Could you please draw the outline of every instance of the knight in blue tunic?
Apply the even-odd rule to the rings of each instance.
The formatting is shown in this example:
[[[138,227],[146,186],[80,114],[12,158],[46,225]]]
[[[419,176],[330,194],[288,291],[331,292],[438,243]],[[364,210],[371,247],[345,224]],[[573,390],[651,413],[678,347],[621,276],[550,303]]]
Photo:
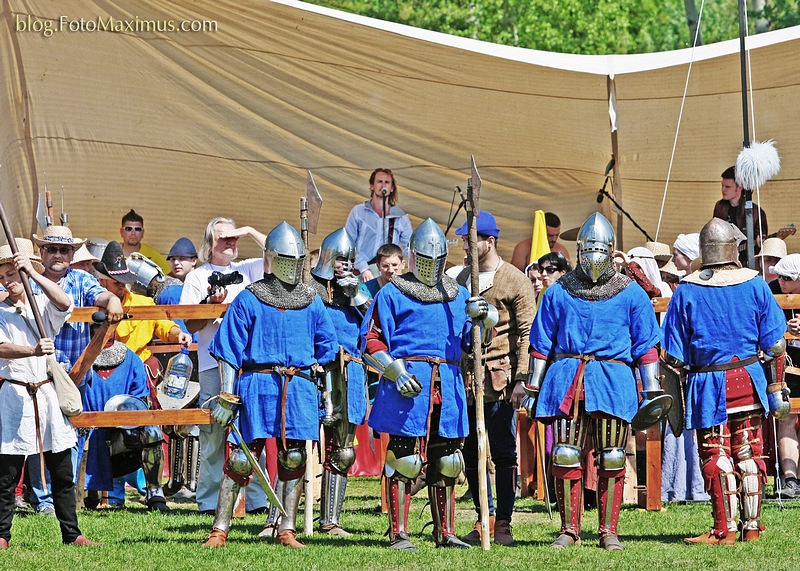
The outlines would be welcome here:
[[[359,289],[360,281],[352,272],[356,256],[355,243],[343,227],[322,239],[317,265],[311,270],[311,285],[325,305],[336,331],[339,348],[336,359],[325,371],[321,396],[320,419],[323,426],[325,455],[321,484],[320,529],[323,533],[340,536],[350,536],[339,524],[346,490],[348,471],[355,461],[354,443],[356,427],[364,422],[367,408],[366,371],[358,349],[359,332],[370,297]]]
[[[711,496],[714,524],[710,530],[698,536],[684,539],[689,544],[734,544],[738,527],[743,541],[758,540],[763,527],[760,522],[761,499],[767,469],[763,457],[762,421],[767,410],[779,418],[789,414],[789,404],[783,380],[786,320],[769,287],[754,270],[739,267],[737,230],[729,223],[715,217],[705,225],[699,237],[703,267],[682,280],[671,300],[663,324],[666,364],[689,370],[686,385],[686,428],[697,430],[699,452],[706,489]],[[769,363],[767,370],[759,359],[759,351]],[[741,509],[741,523],[737,517]]]
[[[160,426],[145,426],[132,428],[98,428],[91,431],[87,452],[85,489],[89,490],[85,504],[91,508],[99,503],[97,491],[114,489],[113,479],[143,468],[146,485],[146,504],[151,511],[169,511],[161,484],[164,462],[162,445],[164,437]],[[84,411],[95,411],[135,409],[148,409],[146,402],[150,395],[145,367],[140,358],[123,343],[114,340],[101,351],[93,364],[91,375],[81,387]]]
[[[601,214],[595,213],[582,225],[578,238],[578,267],[545,290],[530,333],[531,360],[523,405],[531,416],[554,424],[553,472],[561,521],[561,532],[551,547],[566,548],[580,544],[583,506],[583,450],[588,433],[593,430],[598,469],[598,505],[600,546],[608,550],[624,549],[616,533],[625,477],[625,450],[631,421],[644,417],[644,424],[652,424],[665,414],[662,397],[671,402],[670,396],[661,394],[658,382],[658,356],[655,348],[661,337],[654,310],[644,289],[613,268],[614,229]],[[639,407],[634,367],[637,363],[648,400]]]
[[[469,548],[454,535],[454,485],[462,469],[460,445],[468,432],[467,407],[464,382],[460,367],[462,353],[468,348],[470,317],[482,322],[486,340],[490,341],[492,329],[497,320],[497,310],[480,297],[470,298],[466,289],[444,274],[444,265],[447,255],[446,238],[433,220],[427,219],[412,234],[410,242],[409,273],[396,277],[378,292],[367,314],[362,331],[362,346],[364,359],[383,374],[368,421],[371,427],[390,436],[384,469],[389,499],[390,532],[391,548],[403,550],[416,550],[407,533],[410,484],[421,472],[423,461],[420,451],[420,439],[424,438],[428,460],[426,478],[434,524],[433,535],[438,547]]]
[[[275,488],[287,515],[280,520],[276,542],[295,549],[305,546],[296,539],[295,521],[302,489],[302,481],[306,463],[304,440],[318,440],[318,409],[316,377],[311,366],[326,366],[336,359],[338,345],[336,331],[324,304],[312,288],[300,282],[306,250],[297,231],[283,221],[268,234],[265,245],[265,259],[270,271],[264,278],[248,286],[230,305],[209,350],[219,363],[223,389],[211,412],[212,420],[227,427],[235,420],[234,409],[238,410],[238,427],[246,444],[257,459],[263,450],[266,438],[276,437],[278,441],[278,476]],[[208,540],[203,546],[220,547],[225,545],[235,500],[240,487],[249,484],[252,469],[243,450],[229,441],[215,520]]]

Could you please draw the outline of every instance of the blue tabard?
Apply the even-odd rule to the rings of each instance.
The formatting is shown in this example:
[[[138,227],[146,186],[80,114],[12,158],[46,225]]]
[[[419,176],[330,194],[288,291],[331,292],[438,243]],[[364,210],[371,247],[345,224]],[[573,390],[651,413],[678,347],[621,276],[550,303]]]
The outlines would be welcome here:
[[[742,360],[757,354],[759,349],[770,349],[786,332],[786,318],[765,281],[757,276],[742,283],[719,287],[682,282],[676,290],[668,306],[663,325],[665,351],[688,365],[698,367],[730,362],[734,356]],[[708,428],[728,422],[726,405],[726,371],[689,373],[686,386],[686,429]],[[766,377],[762,363],[757,362],[744,366],[750,376],[763,407],[767,412]]]
[[[210,355],[227,362],[237,369],[261,365],[276,365],[300,368],[304,374],[310,374],[310,367],[316,362],[324,366],[335,359],[338,349],[337,335],[332,321],[318,295],[308,307],[282,310],[262,302],[250,290],[244,290],[231,303],[209,348]],[[243,438],[249,443],[257,439],[281,436],[281,396],[284,377],[276,374],[244,371],[239,378],[237,391],[242,400],[238,421]],[[306,440],[319,440],[317,387],[315,382],[295,375],[289,382],[286,398],[286,436],[291,439]]]
[[[461,438],[468,434],[467,408],[464,381],[459,364],[462,354],[462,340],[469,335],[470,320],[465,313],[465,303],[470,294],[460,285],[458,294],[452,301],[445,303],[424,303],[403,294],[392,282],[379,290],[362,325],[362,338],[371,328],[373,311],[377,309],[382,336],[393,358],[406,358],[412,356],[437,357],[452,362],[439,365],[442,398],[441,415],[438,434],[447,438]],[[369,420],[369,425],[380,432],[396,435],[419,437],[426,435],[431,391],[432,364],[424,361],[406,361],[407,370],[416,377],[423,387],[421,393],[414,397],[401,396],[394,382],[381,378]]]
[[[548,357],[560,353],[590,355],[600,360],[588,360],[584,373],[585,406],[588,413],[602,412],[630,422],[638,409],[638,395],[633,369],[634,362],[662,340],[652,305],[644,289],[632,282],[616,295],[604,300],[591,301],[573,296],[558,282],[545,290],[530,333],[530,348]],[[575,377],[580,361],[576,358],[558,358],[548,367],[537,402],[536,414],[538,418],[564,417],[570,415],[559,409]],[[620,363],[602,360],[611,359]]]

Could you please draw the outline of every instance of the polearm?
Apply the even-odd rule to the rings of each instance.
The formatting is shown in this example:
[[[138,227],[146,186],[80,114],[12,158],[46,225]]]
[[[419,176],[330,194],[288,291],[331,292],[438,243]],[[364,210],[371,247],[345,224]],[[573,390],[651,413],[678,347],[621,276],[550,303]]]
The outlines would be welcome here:
[[[740,53],[742,109],[743,117],[743,148],[750,147],[747,87],[747,73],[745,41],[746,23],[745,0],[738,0]],[[752,217],[753,213],[752,190],[751,186],[744,186],[744,193],[746,225],[747,249],[747,263],[749,268],[755,269],[754,251],[755,243],[753,221]]]
[[[484,366],[482,360],[482,345],[480,325],[477,321],[473,320],[471,331],[471,339],[473,370],[473,388],[475,403],[476,425],[476,434],[478,450],[478,476],[481,531],[481,546],[483,550],[490,550],[490,541],[488,491],[486,474],[487,468],[487,440],[484,410]],[[471,177],[467,186],[466,210],[468,227],[468,242],[470,255],[471,277],[471,295],[475,296],[480,294],[479,281],[479,266],[477,250],[477,229],[475,221],[479,211],[479,203],[481,184],[481,179],[473,156],[471,156]]]
[[[301,236],[306,254],[308,253],[308,236],[309,232],[316,234],[322,199],[314,181],[311,171],[307,170],[306,196],[300,198],[300,214]],[[305,489],[304,534],[309,537],[313,535],[314,488],[313,441],[309,440],[305,444],[306,457],[305,476]],[[310,283],[310,268],[304,264],[303,273],[303,283]]]
[[[29,279],[25,270],[20,270],[21,280],[26,297],[29,303],[40,338],[48,338],[44,325]],[[6,215],[2,202],[0,202],[0,220],[12,254],[16,255],[19,251],[14,234]],[[62,374],[66,375],[66,373],[56,361],[52,354],[45,357],[49,363],[55,364],[51,368],[54,374]],[[45,476],[45,467],[43,463],[40,467],[41,471],[42,485],[45,493],[48,493],[48,488]]]

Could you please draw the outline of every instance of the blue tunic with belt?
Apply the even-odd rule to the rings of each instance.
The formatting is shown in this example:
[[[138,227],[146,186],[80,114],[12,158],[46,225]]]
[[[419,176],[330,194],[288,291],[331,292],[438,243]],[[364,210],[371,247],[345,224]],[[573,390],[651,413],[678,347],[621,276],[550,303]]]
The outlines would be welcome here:
[[[450,302],[425,303],[407,296],[390,282],[378,292],[364,321],[362,336],[370,331],[373,313],[377,310],[380,330],[389,352],[395,359],[422,356],[439,358],[452,362],[439,365],[442,402],[438,434],[447,438],[461,438],[468,434],[467,408],[464,381],[459,364],[462,356],[462,339],[469,334],[470,322],[464,311],[469,292],[459,285],[456,297]],[[369,419],[369,425],[377,431],[394,435],[419,437],[426,435],[430,402],[433,364],[427,362],[406,360],[407,371],[415,376],[422,386],[422,392],[414,397],[401,396],[394,382],[381,378]]]
[[[260,301],[249,289],[240,293],[230,305],[209,348],[210,355],[227,362],[237,369],[263,365],[278,365],[284,367],[296,367],[306,374],[310,374],[310,367],[316,362],[323,366],[335,360],[338,349],[337,335],[332,322],[321,299],[316,296],[310,305],[297,309],[280,309]],[[259,439],[281,436],[281,397],[285,378],[279,374],[244,371],[239,378],[237,392],[242,401],[238,421],[243,438],[249,443]],[[297,375],[289,380],[286,396],[286,438],[300,440],[319,440],[317,383]]]
[[[100,377],[95,369],[87,381],[82,385],[84,410],[88,412],[103,411],[107,401],[115,395],[126,394],[143,399],[149,396],[146,370],[140,358],[131,349],[126,349],[126,354],[122,363],[115,367],[107,378]],[[107,433],[106,428],[98,428],[91,431],[86,467],[86,490],[113,490],[113,479],[111,473],[110,452],[106,443]],[[82,445],[78,448],[82,453]]]
[[[337,335],[338,343],[348,355],[359,358],[360,354],[358,345],[359,335],[362,319],[360,314],[356,308],[326,305]],[[347,365],[348,384],[347,388],[348,420],[351,424],[359,425],[363,423],[366,417],[367,400],[366,383],[366,370],[363,364],[351,360]]]
[[[530,348],[548,357],[564,354],[593,356],[596,360],[588,360],[584,371],[585,409],[587,413],[602,412],[630,422],[638,409],[638,395],[633,369],[634,363],[662,339],[652,304],[641,287],[632,282],[614,296],[607,299],[591,301],[571,295],[559,281],[545,290],[530,333]],[[580,362],[578,358],[556,357],[547,370],[537,402],[536,416],[540,418],[571,416],[571,409],[563,410],[562,404],[575,378]]]
[[[735,355],[740,360],[757,355],[759,348],[768,349],[781,339],[786,329],[786,319],[767,284],[755,274],[752,278],[741,283],[719,287],[682,282],[671,299],[663,324],[665,351],[688,365],[698,367],[730,362]],[[686,386],[686,425],[687,429],[708,428],[728,422],[726,405],[726,371],[689,373]],[[750,376],[764,410],[768,410],[766,388],[767,382],[762,364],[757,361],[744,367]]]

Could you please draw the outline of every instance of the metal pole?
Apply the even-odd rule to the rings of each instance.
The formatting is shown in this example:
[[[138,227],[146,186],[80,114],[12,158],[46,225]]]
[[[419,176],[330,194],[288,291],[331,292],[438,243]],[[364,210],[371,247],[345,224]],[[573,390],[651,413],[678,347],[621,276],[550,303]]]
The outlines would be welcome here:
[[[743,149],[750,146],[747,86],[747,57],[745,45],[746,27],[746,9],[745,0],[738,0],[739,22],[741,86],[743,129]],[[752,188],[743,188],[743,198],[745,202],[746,231],[747,243],[747,263],[749,268],[755,269],[754,251],[755,243],[754,234],[753,215]]]

